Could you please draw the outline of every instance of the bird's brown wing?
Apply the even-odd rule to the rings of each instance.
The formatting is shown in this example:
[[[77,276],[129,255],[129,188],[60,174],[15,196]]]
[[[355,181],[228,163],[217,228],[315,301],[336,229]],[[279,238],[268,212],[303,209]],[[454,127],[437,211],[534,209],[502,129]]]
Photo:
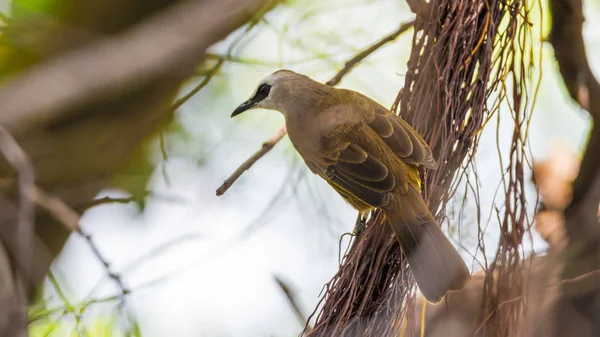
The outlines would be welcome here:
[[[368,134],[369,127],[375,131],[396,154],[409,164],[435,167],[435,161],[427,144],[408,124],[398,117],[371,101],[366,101],[364,106],[352,105],[340,105],[334,106],[321,113],[325,122],[320,126],[324,129],[320,136],[320,150],[312,153],[318,153],[318,158],[308,158],[309,167],[321,175],[341,194],[348,200],[354,197],[371,206],[381,208],[386,206],[390,200],[390,192],[394,190],[396,184],[408,182],[397,181],[400,177],[395,177],[392,171],[374,155],[368,152],[368,144],[373,141],[360,136]],[[367,117],[372,114],[372,118]]]
[[[400,157],[406,162],[410,164],[419,165],[430,168],[436,168],[437,164],[428,145],[420,135],[405,121],[388,110],[380,106],[374,107],[370,104],[364,108],[369,110],[364,114],[367,118],[368,125],[381,136],[389,147]]]
[[[323,151],[321,153],[322,158],[314,158],[314,162],[320,162],[320,175],[326,179],[336,190],[357,208],[362,208],[353,202],[352,197],[372,207],[383,207],[387,205],[390,199],[389,193],[394,189],[396,182],[392,172],[380,161],[357,144],[342,137],[337,132],[322,136]]]

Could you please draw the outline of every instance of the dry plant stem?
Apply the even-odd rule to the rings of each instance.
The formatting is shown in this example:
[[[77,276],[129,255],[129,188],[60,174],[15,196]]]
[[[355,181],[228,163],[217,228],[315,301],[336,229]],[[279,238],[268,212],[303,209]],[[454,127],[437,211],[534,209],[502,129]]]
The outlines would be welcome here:
[[[78,225],[80,216],[60,199],[48,194],[35,185],[34,169],[27,155],[8,131],[0,125],[0,151],[17,172],[17,178],[19,206],[18,220],[16,224],[17,228],[14,232],[16,242],[15,253],[13,257],[26,282],[33,282],[33,255],[35,240],[34,224],[35,218],[35,204],[46,210],[69,230],[77,233],[84,237],[97,258],[105,267],[110,277],[114,279],[121,290],[122,296],[128,294],[119,276],[111,272],[108,264],[89,235],[85,234]],[[2,179],[2,187],[8,189],[12,185],[9,180]]]
[[[69,230],[78,234],[85,239],[87,243],[94,255],[104,267],[109,277],[115,281],[119,288],[121,293],[121,301],[130,292],[125,286],[120,276],[111,270],[109,262],[100,251],[98,247],[90,235],[83,231],[79,225],[80,218],[79,214],[60,199],[49,194],[39,188],[34,186],[34,190],[32,194],[32,199],[36,204],[50,213],[54,218],[65,226]]]
[[[44,124],[63,116],[66,112],[102,99],[108,98],[138,89],[148,83],[167,74],[177,75],[192,73],[197,60],[201,58],[206,48],[219,40],[224,35],[252,15],[265,1],[258,0],[204,1],[193,1],[189,0],[174,5],[158,15],[142,23],[123,34],[97,43],[87,48],[80,49],[41,65],[32,68],[5,86],[0,92],[0,101],[3,105],[0,115],[0,123],[13,133]],[[40,92],[45,94],[32,96],[31,92]],[[58,81],[62,82],[60,86],[53,85]]]
[[[274,276],[275,281],[286,297],[298,320],[302,325],[305,329],[305,331],[310,331],[311,329],[309,322],[308,322],[300,309],[300,307],[291,289],[283,280],[276,276]]]
[[[124,285],[120,277],[110,269],[110,264],[100,251],[90,235],[84,232],[79,225],[80,218],[79,214],[66,204],[63,200],[48,193],[31,183],[27,195],[28,200],[32,205],[36,205],[45,210],[68,230],[76,233],[86,240],[88,245],[97,259],[99,260],[106,270],[109,277],[115,281],[121,290],[121,298],[130,292]],[[0,181],[0,187],[7,190],[13,185],[10,180],[4,179]]]
[[[217,197],[223,195],[242,174],[251,167],[268,152],[286,135],[287,131],[284,124],[271,138],[262,144],[261,148],[237,168],[230,177],[226,179],[222,185],[217,189],[216,193]]]
[[[365,59],[383,46],[397,39],[403,33],[415,25],[413,21],[402,23],[397,30],[384,37],[356,55],[352,58],[345,62],[344,67],[333,77],[324,84],[331,86],[335,86],[340,83],[343,78],[356,66]],[[287,133],[285,125],[283,125],[270,139],[263,143],[261,149],[255,153],[238,167],[230,177],[226,179],[216,192],[217,197],[223,195],[242,174],[251,167],[274,147]]]
[[[325,83],[330,86],[334,86],[340,83],[343,78],[357,65],[373,53],[379,49],[383,46],[389,43],[394,41],[403,33],[414,26],[414,20],[401,24],[397,30],[384,37],[380,40],[345,62],[344,66],[335,76]]]

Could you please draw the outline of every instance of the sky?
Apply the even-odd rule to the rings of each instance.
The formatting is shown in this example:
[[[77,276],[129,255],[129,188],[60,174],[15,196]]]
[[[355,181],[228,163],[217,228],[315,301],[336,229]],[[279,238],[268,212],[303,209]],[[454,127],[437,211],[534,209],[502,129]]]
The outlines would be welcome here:
[[[231,172],[277,130],[283,122],[282,116],[274,111],[255,110],[233,120],[228,117],[235,107],[250,96],[260,79],[280,68],[288,68],[322,81],[329,79],[356,52],[396,29],[399,23],[410,20],[412,15],[403,1],[304,0],[269,13],[265,22],[250,33],[251,38],[234,49],[235,61],[227,63],[209,85],[177,112],[178,132],[166,138],[168,159],[163,163],[157,144],[154,158],[158,166],[149,186],[153,193],[144,212],[140,214],[134,205],[104,205],[85,212],[81,226],[89,233],[133,293],[128,296],[126,308],[139,322],[143,336],[295,336],[303,329],[274,280],[275,275],[289,283],[300,302],[305,317],[314,309],[323,286],[338,269],[341,234],[352,230],[356,213],[319,178],[309,173],[286,138],[250,170],[222,197],[215,196],[215,190]],[[581,150],[589,124],[587,115],[568,99],[549,45],[543,45],[543,77],[532,123],[530,145],[534,158],[542,160],[556,142],[563,142]],[[391,105],[399,88],[403,87],[412,30],[361,64],[340,85],[363,93],[387,106]],[[91,297],[103,298],[119,292],[83,240],[74,235],[51,268],[71,302],[79,302]],[[483,133],[476,160],[480,172],[482,204],[491,208],[494,192],[500,180],[494,119]],[[598,74],[600,66],[600,28],[594,20],[587,20],[585,34],[592,67]],[[467,261],[472,261],[474,224],[465,223],[462,231],[460,252]],[[490,257],[499,233],[493,224],[485,234]],[[500,121],[500,142],[511,136],[512,126],[508,117]],[[538,238],[526,243],[526,250],[544,251],[544,243]],[[214,53],[224,53],[234,40],[234,35],[213,48]],[[49,306],[61,304],[51,287],[46,287]],[[114,307],[99,305],[88,315],[105,314]],[[596,4],[586,6],[586,16],[591,17],[599,13]],[[174,242],[149,258],[137,259],[170,242]],[[107,189],[100,196],[123,196],[122,192]],[[527,195],[535,200],[531,184]]]

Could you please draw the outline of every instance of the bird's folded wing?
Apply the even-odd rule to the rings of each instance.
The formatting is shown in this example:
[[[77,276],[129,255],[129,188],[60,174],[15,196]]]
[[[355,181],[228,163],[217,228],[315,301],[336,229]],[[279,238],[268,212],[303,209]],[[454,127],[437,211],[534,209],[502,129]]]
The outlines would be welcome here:
[[[366,113],[368,125],[382,137],[386,143],[398,156],[402,158],[408,163],[416,165],[421,165],[430,168],[435,168],[437,165],[433,157],[431,150],[428,145],[420,135],[405,121],[398,116],[381,107],[377,107],[373,114]]]
[[[349,142],[340,142],[340,149],[333,152],[329,159],[334,163],[324,168],[324,174],[329,181],[334,184],[337,190],[345,196],[352,196],[373,207],[383,207],[388,204],[390,197],[389,192],[393,190],[396,183],[392,172],[382,163],[356,144]]]

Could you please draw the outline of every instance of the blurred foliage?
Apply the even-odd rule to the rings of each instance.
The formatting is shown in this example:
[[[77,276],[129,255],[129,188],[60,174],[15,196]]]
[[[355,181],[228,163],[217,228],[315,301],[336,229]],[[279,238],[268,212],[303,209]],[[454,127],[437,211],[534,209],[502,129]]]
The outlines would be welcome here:
[[[125,331],[119,327],[114,317],[96,317],[85,323],[78,321],[71,321],[64,319],[60,320],[50,319],[50,318],[35,322],[30,325],[29,333],[31,337],[79,337],[83,336],[88,337],[134,337],[141,336],[140,331],[137,325],[128,331]]]
[[[164,141],[155,138],[144,151],[139,151],[123,170],[121,185],[140,198],[137,204],[144,210],[147,182],[156,167],[158,175],[177,174],[163,168],[169,158],[184,157],[202,165],[213,159],[221,161],[227,156],[217,156],[216,153],[250,152],[282,122],[280,116],[259,112],[235,121],[228,120],[229,109],[222,109],[234,96],[233,84],[258,74],[265,74],[277,68],[288,67],[323,79],[343,66],[344,61],[365,45],[372,36],[388,30],[385,20],[378,21],[373,27],[368,20],[357,23],[339,13],[367,4],[380,4],[386,2],[381,0],[351,0],[326,2],[319,0],[287,0],[279,10],[270,14],[258,24],[264,39],[248,34],[233,52],[225,50],[231,43],[232,37],[220,48],[215,48],[199,68],[196,77],[191,78],[180,92],[180,96],[186,95],[207,78],[215,65],[222,57],[226,61],[207,86],[180,109],[178,118],[164,131]],[[124,332],[115,319],[94,315],[78,323],[70,311],[64,316],[62,312],[36,321],[30,325],[30,336],[139,336],[137,325],[131,332]],[[38,30],[34,25],[24,25],[9,21],[0,38],[0,80],[32,63],[36,56],[27,47],[40,41]],[[387,88],[386,78],[390,78],[378,66],[395,63],[392,76],[403,76],[404,61],[398,62],[399,51],[386,56],[395,60],[369,58],[342,85],[352,87],[387,105],[396,87]],[[12,0],[12,19],[24,19],[36,14],[60,15],[68,3],[83,2],[76,0]],[[287,140],[278,145],[278,150],[287,147],[287,151],[281,151],[282,157],[291,162],[290,167],[305,167]],[[265,46],[265,51],[250,47],[261,43],[279,47],[274,52]],[[310,199],[311,207],[318,208],[322,197],[317,195]],[[407,40],[392,47],[409,50]],[[587,6],[598,6],[600,0],[586,2]],[[452,225],[450,232],[455,235],[461,229]],[[543,19],[544,27],[549,27],[549,19]],[[363,75],[368,71],[375,82]],[[342,26],[336,21],[345,18]],[[247,95],[254,88],[247,87]],[[262,216],[259,222],[267,223]],[[537,23],[537,16],[532,21]]]
[[[56,0],[12,0],[11,16],[14,18],[19,18],[28,16],[34,13],[50,13],[56,8],[57,2]]]

